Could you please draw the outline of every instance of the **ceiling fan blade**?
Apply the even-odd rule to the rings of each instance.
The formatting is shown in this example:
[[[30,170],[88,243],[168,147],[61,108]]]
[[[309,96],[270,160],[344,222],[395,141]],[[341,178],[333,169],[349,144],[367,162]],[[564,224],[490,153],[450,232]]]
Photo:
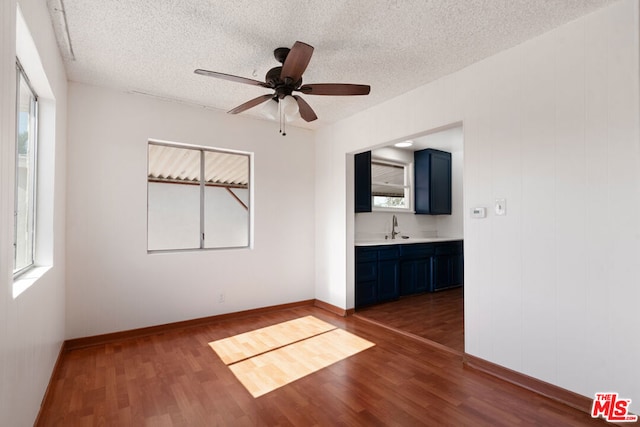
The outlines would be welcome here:
[[[297,95],[292,96],[297,100],[300,115],[305,122],[310,122],[316,120],[317,116],[313,110],[307,102],[301,97]]]
[[[238,76],[227,74],[206,70],[200,69],[195,69],[194,73],[201,75],[218,78],[225,80],[241,83],[259,86],[269,88],[269,85],[264,82]]]
[[[290,78],[293,83],[298,82],[301,78],[308,65],[313,53],[314,48],[308,44],[298,41],[297,40],[289,52],[282,67],[281,75],[281,80],[285,81],[286,78]]]
[[[263,95],[250,100],[227,112],[233,114],[237,114],[247,110],[267,101],[271,99],[274,95],[266,94],[268,95]]]
[[[326,95],[339,96],[362,95],[368,95],[370,92],[370,85],[348,84],[321,83],[319,84],[310,84],[301,86],[298,91],[308,95]]]

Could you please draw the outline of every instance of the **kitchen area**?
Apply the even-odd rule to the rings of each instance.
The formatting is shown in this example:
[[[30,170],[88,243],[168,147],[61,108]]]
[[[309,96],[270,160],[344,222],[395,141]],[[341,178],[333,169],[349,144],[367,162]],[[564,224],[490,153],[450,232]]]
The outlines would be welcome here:
[[[355,307],[357,316],[456,352],[464,351],[463,312],[464,278],[462,181],[463,165],[463,134],[461,125],[455,125],[447,128],[395,142],[354,155],[355,199]]]

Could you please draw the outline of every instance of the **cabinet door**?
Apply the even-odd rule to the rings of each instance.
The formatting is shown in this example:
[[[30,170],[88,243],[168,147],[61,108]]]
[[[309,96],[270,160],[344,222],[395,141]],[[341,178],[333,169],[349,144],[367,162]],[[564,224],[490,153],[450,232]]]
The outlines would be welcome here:
[[[456,286],[463,285],[464,279],[463,253],[459,253],[451,257],[451,285]]]
[[[431,257],[429,257],[407,261],[403,261],[400,266],[400,296],[415,294],[429,291],[431,288]]]
[[[354,182],[355,212],[372,212],[372,200],[371,187],[372,183],[371,172],[371,151],[354,155]]]
[[[403,261],[400,265],[400,281],[399,292],[400,296],[410,295],[416,292],[416,281],[417,281],[415,261]]]
[[[378,301],[381,302],[397,299],[399,295],[398,276],[399,278],[399,262],[396,260],[385,260],[378,262]]]
[[[415,263],[412,261],[402,261],[400,264],[400,296],[409,295],[415,293],[416,283]]]
[[[451,214],[451,154],[446,152],[432,149],[418,150],[414,154],[414,167],[415,209],[417,214],[429,214],[434,215],[447,214]]]
[[[378,273],[377,262],[368,262],[356,263],[355,303],[356,308],[362,307],[376,303],[378,298]]]
[[[433,277],[431,290],[434,291],[447,288],[451,286],[451,255],[438,255],[433,257]]]
[[[431,289],[431,267],[432,261],[431,257],[423,259],[417,260],[415,262],[416,277],[415,288],[415,293],[426,292]]]
[[[431,185],[430,210],[431,214],[451,214],[451,154],[444,152],[434,150],[431,156]]]
[[[355,307],[359,308],[378,303],[377,292],[377,280],[374,281],[366,281],[358,282],[356,286],[355,301]]]
[[[459,242],[454,242],[438,244],[436,248],[436,254],[433,259],[432,291],[463,285],[463,244],[460,240]]]

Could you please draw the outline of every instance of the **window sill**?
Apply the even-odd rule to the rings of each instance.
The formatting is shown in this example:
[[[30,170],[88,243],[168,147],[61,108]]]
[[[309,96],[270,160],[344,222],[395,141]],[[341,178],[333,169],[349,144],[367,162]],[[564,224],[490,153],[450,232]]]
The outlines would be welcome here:
[[[30,287],[37,281],[46,274],[46,273],[52,266],[35,266],[16,277],[13,282],[13,298],[15,299]]]
[[[408,208],[397,208],[381,207],[373,206],[372,208],[372,212],[382,212],[403,213],[415,213],[414,209]]]

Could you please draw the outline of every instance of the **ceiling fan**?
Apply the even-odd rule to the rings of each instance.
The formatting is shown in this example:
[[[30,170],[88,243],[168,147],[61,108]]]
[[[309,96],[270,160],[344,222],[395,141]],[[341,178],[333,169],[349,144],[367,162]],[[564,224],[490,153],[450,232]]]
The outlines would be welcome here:
[[[332,83],[302,84],[302,75],[306,69],[313,53],[314,48],[306,43],[296,41],[292,48],[281,47],[274,50],[275,59],[282,64],[269,70],[266,74],[264,82],[238,76],[200,69],[194,70],[196,74],[218,78],[230,81],[258,86],[274,90],[273,94],[261,95],[238,106],[227,112],[233,114],[240,113],[270,100],[285,103],[294,99],[303,120],[310,122],[317,119],[317,115],[310,106],[301,96],[292,94],[298,92],[307,95],[331,95],[336,96],[367,95],[370,91],[370,85]]]

